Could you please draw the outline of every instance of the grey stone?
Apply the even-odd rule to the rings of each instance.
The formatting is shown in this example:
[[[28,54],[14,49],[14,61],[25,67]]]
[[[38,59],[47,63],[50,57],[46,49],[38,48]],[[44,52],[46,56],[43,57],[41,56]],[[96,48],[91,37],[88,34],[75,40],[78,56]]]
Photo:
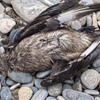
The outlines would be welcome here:
[[[86,16],[83,17],[79,19],[79,20],[82,26],[86,24],[87,18]]]
[[[69,89],[65,89],[62,94],[65,99],[68,100],[94,100],[94,99],[91,95],[81,92],[80,92],[73,90]]]
[[[93,0],[95,4],[96,3],[100,3],[100,0]]]
[[[100,21],[98,21],[98,25],[100,28]]]
[[[99,95],[99,91],[95,90],[89,90],[87,89],[83,91],[86,93],[92,95]]]
[[[15,82],[9,78],[7,78],[6,83],[8,86],[11,86],[15,84],[17,82]]]
[[[29,73],[19,72],[13,71],[8,73],[9,78],[10,78],[16,82],[23,83],[28,83],[32,81],[32,77]]]
[[[7,4],[11,4],[12,3],[10,2],[14,0],[2,0],[3,2]]]
[[[34,93],[38,91],[38,88],[34,86],[31,87],[31,88],[33,92]]]
[[[10,89],[7,87],[3,87],[1,91],[1,100],[11,100],[12,95]]]
[[[97,67],[93,69],[97,70],[96,71],[100,73],[100,67]]]
[[[11,3],[13,7],[13,8],[18,15],[23,19],[28,22],[30,22],[35,18],[43,11],[47,8],[48,8],[48,7],[39,1],[37,0],[13,0]]]
[[[45,100],[48,95],[48,93],[45,89],[41,89],[37,91],[33,96],[31,100]]]
[[[43,80],[44,79],[35,79],[35,86],[39,89],[46,88],[42,86],[41,83]]]
[[[80,22],[77,20],[76,20],[71,23],[71,27],[76,30],[82,29],[80,28],[82,27]]]
[[[95,67],[100,67],[100,55],[99,55],[92,64],[94,68]]]
[[[73,86],[72,86],[74,90],[81,91],[82,91],[82,84],[79,82],[75,82],[77,83],[73,84]]]
[[[71,85],[67,84],[64,84],[63,86],[63,90],[66,89],[72,89]]]
[[[61,94],[62,90],[62,84],[60,83],[58,84],[56,84],[48,87],[48,92],[50,96],[57,96]]]
[[[81,76],[81,80],[85,87],[89,89],[95,89],[98,85],[100,81],[100,75],[97,71],[92,69],[88,69],[87,71],[83,72]]]
[[[0,14],[3,14],[5,9],[3,5],[0,3]]]
[[[51,70],[47,70],[49,71],[38,72],[36,75],[37,78],[43,78],[47,76],[51,73]]]
[[[78,3],[80,4],[85,5],[93,4],[94,3],[93,0],[82,0]]]
[[[45,99],[48,100],[58,100],[54,97],[49,96]]]
[[[87,16],[87,26],[92,26],[92,18],[89,14],[89,16]]]
[[[99,20],[100,22],[100,11],[98,12],[97,13],[97,20]]]
[[[4,54],[5,50],[3,46],[0,46],[0,54]]]
[[[58,100],[65,100],[62,96],[58,96],[57,99]]]
[[[72,85],[74,84],[74,81],[72,80],[65,80],[64,83]]]

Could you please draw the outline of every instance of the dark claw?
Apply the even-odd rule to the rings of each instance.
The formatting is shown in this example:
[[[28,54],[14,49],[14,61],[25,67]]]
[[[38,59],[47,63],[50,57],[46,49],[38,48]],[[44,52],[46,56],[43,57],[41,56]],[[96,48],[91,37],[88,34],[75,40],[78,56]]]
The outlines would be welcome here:
[[[86,26],[88,27],[83,27],[78,31],[83,32],[90,33],[94,33],[96,28],[93,26]]]

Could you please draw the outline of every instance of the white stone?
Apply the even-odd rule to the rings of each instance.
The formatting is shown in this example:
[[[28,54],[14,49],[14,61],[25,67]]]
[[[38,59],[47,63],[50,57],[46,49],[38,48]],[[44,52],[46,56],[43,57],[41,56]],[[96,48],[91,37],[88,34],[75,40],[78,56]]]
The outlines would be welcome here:
[[[99,20],[100,22],[100,11],[98,12],[97,13],[97,20]]]
[[[16,22],[15,21],[11,19],[3,18],[4,19],[0,19],[0,32],[4,33],[5,34],[11,31],[11,30],[16,24]]]
[[[89,14],[87,17],[87,26],[92,26],[92,18]]]
[[[6,51],[5,50],[1,45],[0,50],[0,54],[2,54]]]
[[[94,3],[93,0],[82,0],[78,3],[80,4],[85,5],[93,4]]]
[[[3,14],[5,9],[3,5],[0,3],[0,14]]]
[[[58,100],[65,100],[62,96],[58,96],[57,99]]]
[[[85,87],[89,89],[95,89],[98,85],[100,81],[100,75],[97,71],[92,69],[88,69],[87,71],[83,72],[81,76],[81,80]]]
[[[71,27],[76,30],[77,30],[81,29],[81,23],[77,20],[76,20],[71,23]]]
[[[79,20],[82,26],[86,24],[87,17],[85,16],[79,19]]]
[[[23,19],[28,22],[30,22],[35,18],[43,11],[47,8],[49,7],[45,5],[44,4],[37,0],[13,0],[11,3],[15,12]]]
[[[100,0],[93,0],[95,4],[96,3],[100,3]]]
[[[100,28],[100,21],[98,21],[98,25]]]

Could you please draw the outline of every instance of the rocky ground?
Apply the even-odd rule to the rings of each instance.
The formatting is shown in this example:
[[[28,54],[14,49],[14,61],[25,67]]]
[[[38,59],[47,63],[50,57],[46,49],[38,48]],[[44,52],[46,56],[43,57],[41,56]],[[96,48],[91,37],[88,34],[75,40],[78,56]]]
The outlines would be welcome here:
[[[51,73],[51,70],[50,70],[43,72],[31,73],[13,72],[8,73],[8,76],[6,80],[6,83],[8,87],[1,87],[1,83],[0,86],[0,90],[1,98],[0,100],[100,100],[100,56],[99,56],[88,69],[84,71],[81,75],[66,81],[62,83],[56,84],[52,86],[46,87],[41,86],[41,84],[40,84],[43,79]],[[50,6],[51,6],[62,1],[63,0],[48,0],[45,2],[46,0],[0,0],[0,46],[0,52],[1,54],[5,52],[3,45],[4,44],[8,43],[8,39],[10,39],[11,41],[13,34],[14,34],[31,21],[37,16],[44,10]],[[95,11],[93,14],[86,16],[82,18],[68,23],[68,25],[72,27],[73,29],[78,30],[83,26],[85,25],[88,26],[95,26],[98,30],[100,26],[100,12],[95,13]],[[96,3],[100,3],[100,0],[82,0],[78,3],[85,5]]]

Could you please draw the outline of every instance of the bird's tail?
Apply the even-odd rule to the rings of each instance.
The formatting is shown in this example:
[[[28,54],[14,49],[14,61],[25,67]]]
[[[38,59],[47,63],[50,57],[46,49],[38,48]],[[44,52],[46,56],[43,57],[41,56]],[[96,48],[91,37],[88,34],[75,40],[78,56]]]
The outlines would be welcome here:
[[[73,20],[78,19],[82,17],[90,14],[94,12],[100,11],[100,4],[94,4],[86,6],[75,7],[74,9],[70,9],[70,10],[63,13],[58,16],[57,19],[62,23],[66,23]]]

